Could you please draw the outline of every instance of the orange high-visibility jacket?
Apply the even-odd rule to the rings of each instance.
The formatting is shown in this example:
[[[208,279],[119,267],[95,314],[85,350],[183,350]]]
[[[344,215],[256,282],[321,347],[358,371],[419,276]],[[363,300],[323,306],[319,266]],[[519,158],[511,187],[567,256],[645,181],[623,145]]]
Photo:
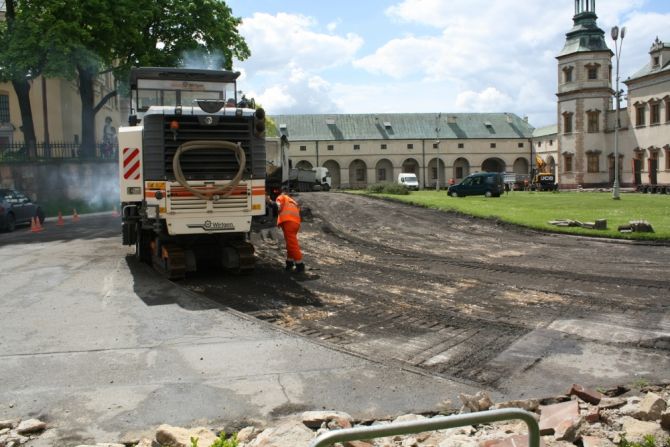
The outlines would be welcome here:
[[[284,222],[291,221],[300,224],[301,222],[299,207],[297,203],[289,196],[284,194],[280,194],[277,198],[276,201],[279,206],[279,214],[277,220],[277,225],[280,225]]]

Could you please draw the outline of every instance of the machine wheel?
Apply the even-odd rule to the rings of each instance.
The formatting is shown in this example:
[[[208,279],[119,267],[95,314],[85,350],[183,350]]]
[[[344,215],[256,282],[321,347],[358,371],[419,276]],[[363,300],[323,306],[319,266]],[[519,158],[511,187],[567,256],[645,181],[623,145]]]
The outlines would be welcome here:
[[[453,191],[449,194],[453,197],[457,197],[455,198],[459,197],[459,196],[458,192],[454,191]]]
[[[489,198],[493,196],[492,192],[490,191],[486,191],[485,193],[485,197]]]

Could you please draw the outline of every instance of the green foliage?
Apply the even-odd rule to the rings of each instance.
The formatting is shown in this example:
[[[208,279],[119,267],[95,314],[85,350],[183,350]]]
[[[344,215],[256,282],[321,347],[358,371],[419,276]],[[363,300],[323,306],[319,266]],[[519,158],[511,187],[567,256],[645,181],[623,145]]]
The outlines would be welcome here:
[[[380,194],[399,195],[408,195],[409,193],[408,189],[403,185],[391,182],[381,182],[375,184],[369,185],[366,191],[370,193]]]
[[[645,387],[649,385],[649,381],[644,378],[640,378],[636,380],[635,380],[632,385],[633,388],[640,389]]]
[[[479,217],[492,218],[505,222],[545,231],[624,239],[651,240],[670,240],[670,195],[633,193],[621,194],[621,200],[613,200],[610,193],[592,192],[563,192],[559,194],[515,191],[498,198],[486,198],[482,196],[470,196],[463,198],[450,197],[443,191],[422,190],[405,197],[395,195],[390,197],[403,201],[426,207],[459,212]],[[575,227],[559,227],[549,224],[548,220],[569,219],[582,221],[607,220],[607,230],[598,230]],[[654,233],[633,232],[629,233],[618,233],[618,226],[627,224],[632,220],[647,220],[653,227]]]
[[[238,442],[236,433],[232,434],[230,438],[226,438],[226,434],[224,430],[219,434],[219,438],[209,447],[238,447],[239,442]]]
[[[666,437],[665,440],[658,443],[654,435],[649,434],[644,436],[642,442],[633,442],[626,439],[625,434],[623,434],[618,444],[618,447],[670,447],[670,437]]]
[[[238,447],[239,442],[238,442],[236,433],[232,434],[230,438],[227,438],[224,430],[219,434],[219,438],[210,445],[210,447]],[[195,437],[190,437],[191,447],[198,447],[199,438]]]

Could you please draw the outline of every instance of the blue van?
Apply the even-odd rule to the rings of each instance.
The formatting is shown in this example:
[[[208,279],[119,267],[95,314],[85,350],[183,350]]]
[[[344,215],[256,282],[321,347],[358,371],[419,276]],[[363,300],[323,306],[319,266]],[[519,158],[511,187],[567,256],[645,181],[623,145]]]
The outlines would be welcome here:
[[[503,173],[484,172],[469,175],[458,184],[450,186],[448,190],[448,194],[453,197],[463,197],[471,195],[483,195],[487,197],[500,197],[504,190],[504,177]]]

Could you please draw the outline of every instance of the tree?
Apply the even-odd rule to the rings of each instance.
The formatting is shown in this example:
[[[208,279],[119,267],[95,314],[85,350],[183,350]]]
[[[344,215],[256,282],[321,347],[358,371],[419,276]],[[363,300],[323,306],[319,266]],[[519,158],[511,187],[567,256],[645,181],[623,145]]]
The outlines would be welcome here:
[[[21,11],[14,0],[6,0],[5,4],[6,10],[5,21],[0,23],[0,80],[4,82],[11,82],[16,93],[20,110],[22,124],[20,128],[24,137],[24,143],[29,157],[36,157],[36,140],[30,98],[31,79],[35,79],[42,73],[46,60],[45,42],[39,37],[37,21],[25,20],[26,16]]]
[[[84,157],[95,155],[95,115],[117,92],[116,88],[96,101],[95,87],[98,76],[106,72],[113,72],[117,79],[125,79],[131,66],[180,66],[193,55],[207,59],[213,68],[232,68],[233,57],[244,61],[251,53],[237,29],[242,20],[232,15],[232,11],[222,0],[20,0],[21,21],[34,23],[34,30],[39,42],[31,41],[28,46],[34,54],[47,54],[41,72],[48,76],[75,79],[78,83],[82,109],[81,121],[82,131],[80,154]],[[8,28],[6,33],[11,34],[13,29]]]

